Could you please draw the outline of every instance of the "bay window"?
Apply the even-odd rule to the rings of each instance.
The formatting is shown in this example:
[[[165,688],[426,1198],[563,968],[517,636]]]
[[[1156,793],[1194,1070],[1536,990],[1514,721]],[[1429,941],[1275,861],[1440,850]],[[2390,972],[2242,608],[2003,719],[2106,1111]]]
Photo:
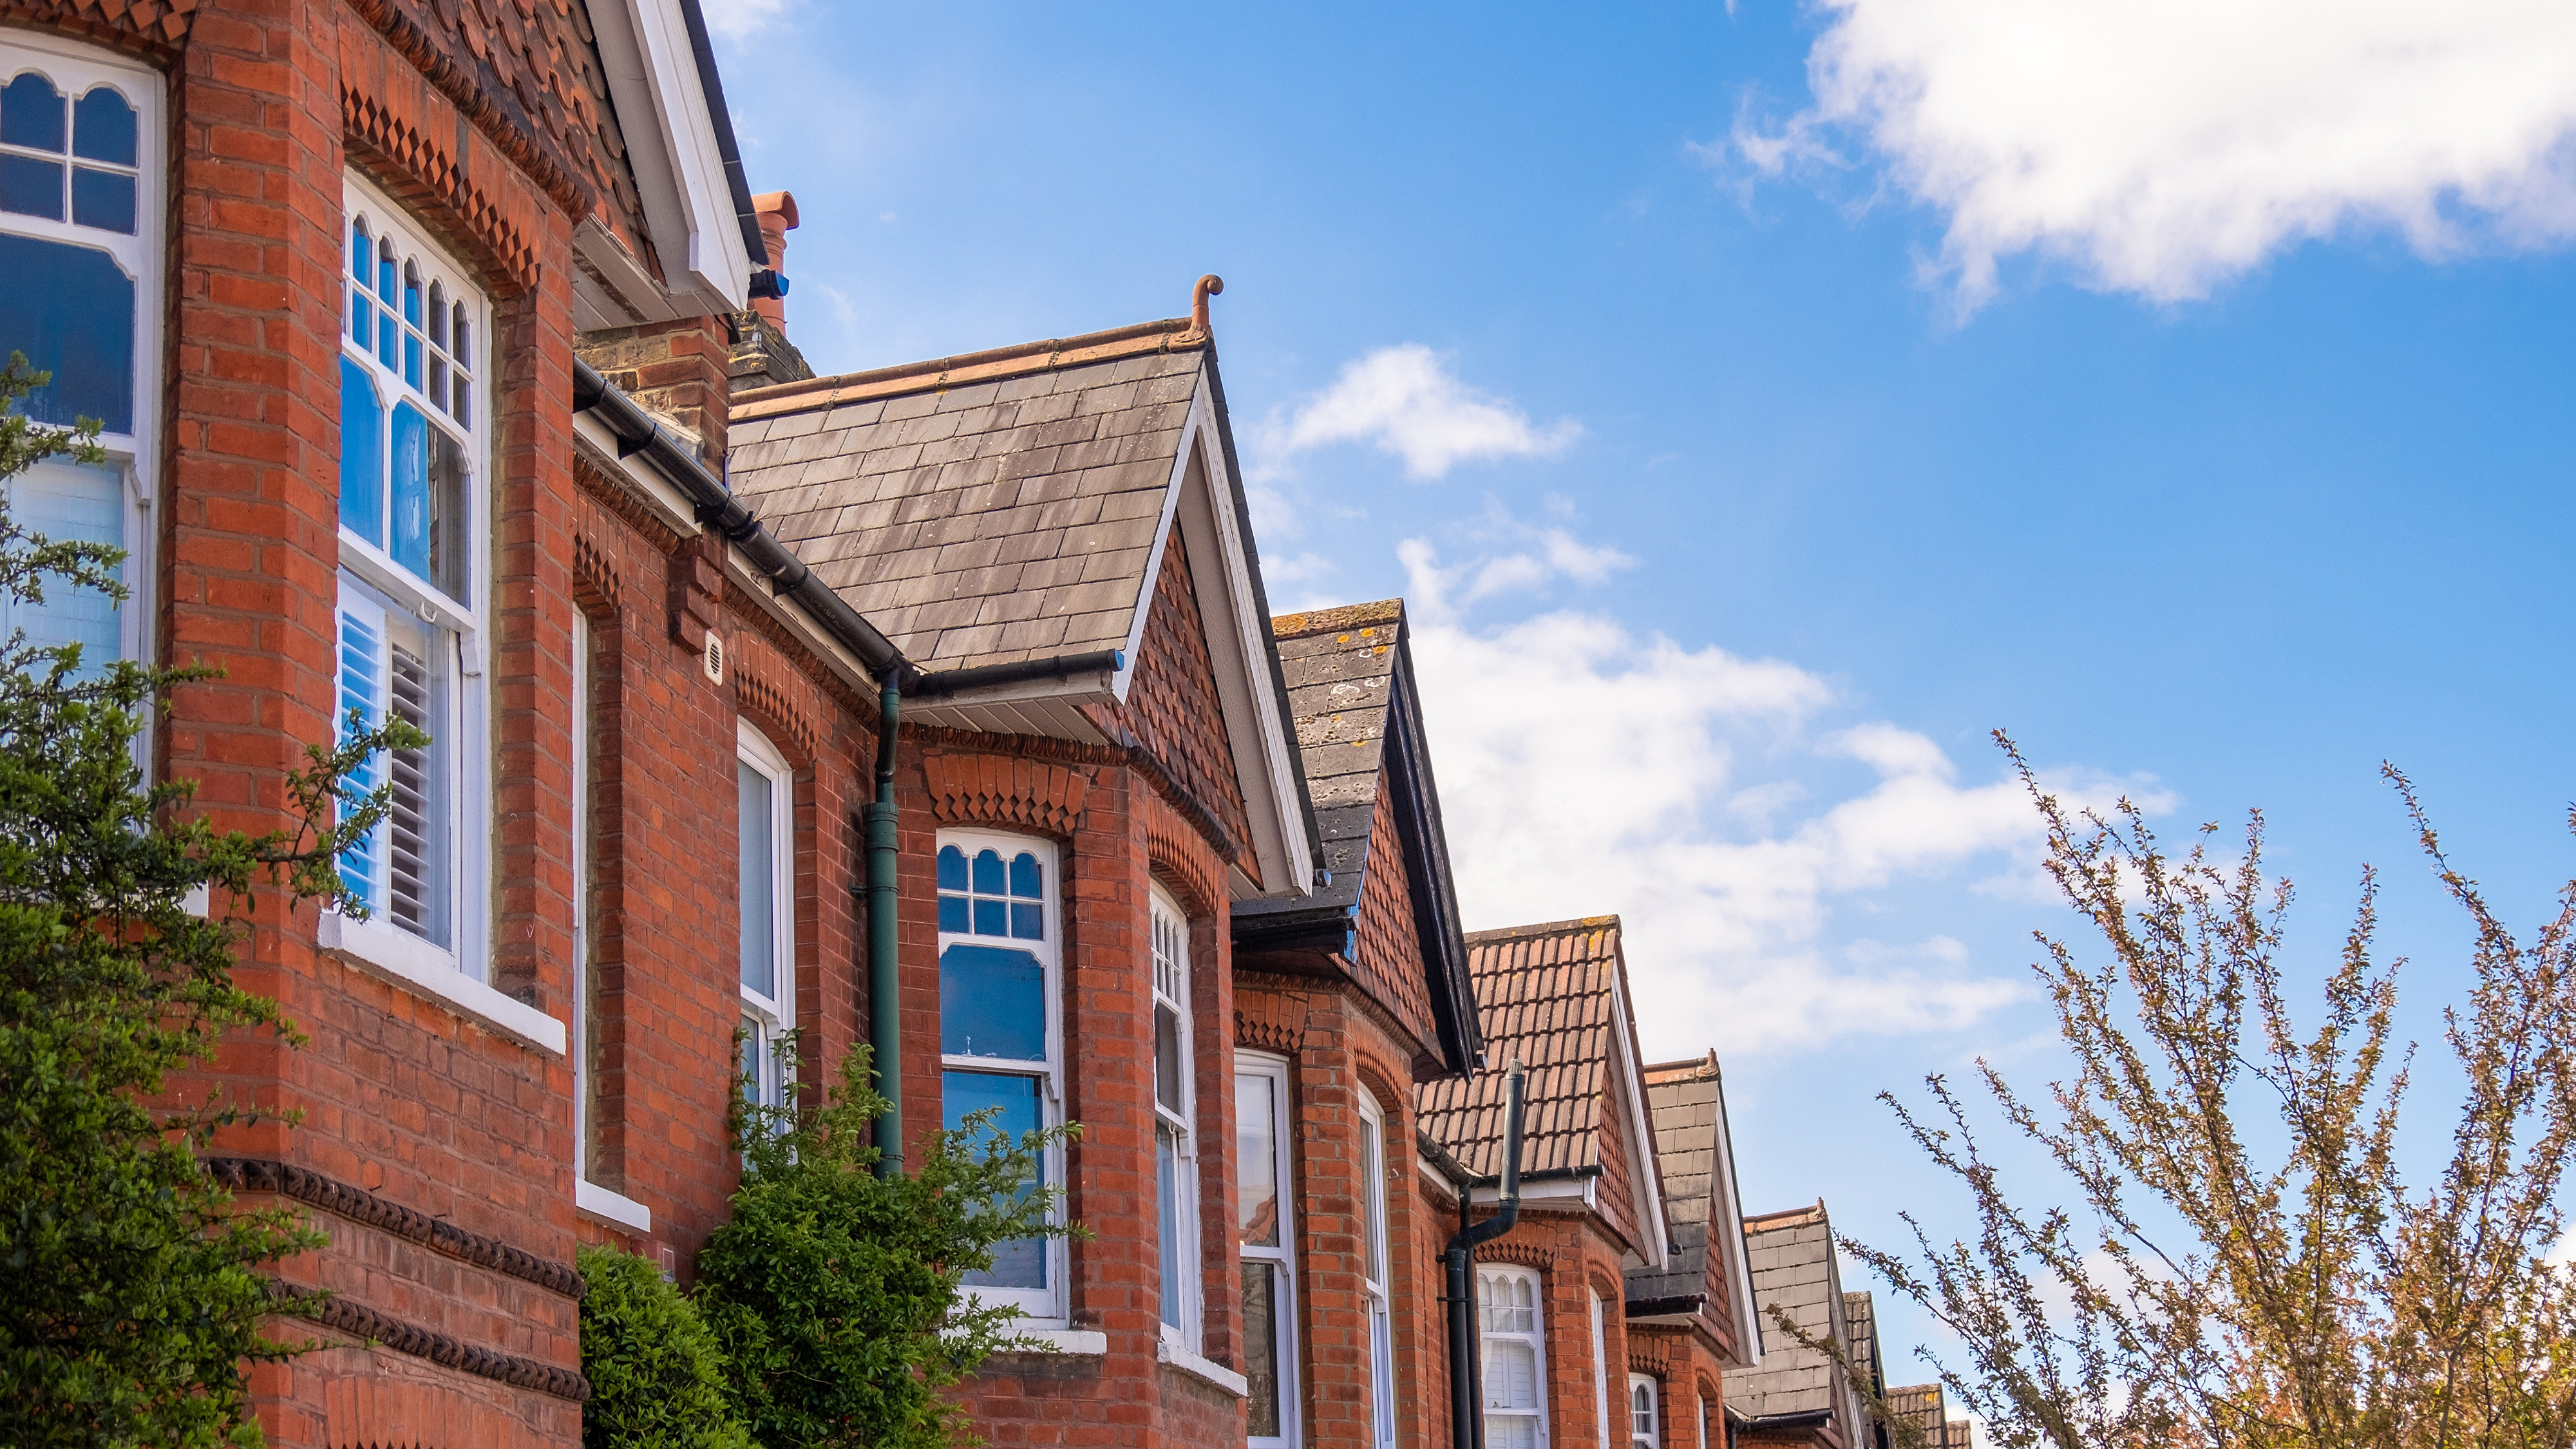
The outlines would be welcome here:
[[[351,780],[359,789],[392,788],[389,818],[342,857],[342,878],[372,918],[340,933],[363,953],[432,961],[480,982],[485,976],[483,905],[490,818],[486,725],[482,462],[485,455],[475,342],[486,330],[486,305],[458,265],[424,238],[381,193],[353,175],[345,180],[344,326],[340,346],[341,414],[337,716],[344,732],[353,713],[363,727],[399,716],[423,730],[427,745],[374,758]]]
[[[42,604],[0,597],[0,637],[20,629],[35,648],[81,647],[81,675],[94,677],[119,658],[147,659],[152,655],[148,511],[153,503],[162,255],[162,78],[155,72],[85,45],[20,31],[0,32],[0,276],[0,361],[17,351],[52,380],[26,397],[18,411],[38,423],[72,427],[82,416],[100,421],[103,464],[48,459],[1,484],[17,526],[55,541],[100,543],[126,551],[122,577],[130,598],[121,610],[106,594],[48,577]]]
[[[1152,888],[1149,911],[1153,980],[1152,996],[1155,1088],[1157,1213],[1161,1290],[1161,1335],[1194,1351],[1199,1344],[1198,1185],[1193,1129],[1195,1114],[1189,999],[1188,927],[1185,917],[1159,885]]]
[[[795,924],[793,870],[793,771],[772,744],[749,724],[738,724],[738,875],[741,1024],[739,1071],[754,1105],[784,1107],[794,1074],[783,1045],[795,1028],[794,987]]]
[[[1285,1059],[1257,1053],[1237,1053],[1235,1082],[1238,1257],[1242,1281],[1248,1438],[1251,1449],[1289,1449],[1300,1442],[1298,1424],[1293,1201],[1288,1071]]]
[[[1362,1129],[1361,1160],[1364,1225],[1362,1285],[1370,1357],[1371,1443],[1378,1449],[1392,1449],[1396,1441],[1395,1391],[1386,1216],[1385,1115],[1364,1086],[1358,1096]]]
[[[1631,1373],[1628,1377],[1628,1408],[1631,1449],[1661,1449],[1658,1382],[1650,1375]]]
[[[944,1116],[952,1131],[977,1111],[991,1112],[990,1127],[1013,1140],[1061,1121],[1060,888],[1056,848],[1045,840],[979,831],[940,831],[936,861]],[[984,1304],[1016,1306],[1039,1326],[1064,1324],[1064,1252],[1060,1238],[1031,1238],[997,1246],[993,1268],[965,1273],[962,1284]],[[1022,1191],[1039,1192],[1062,1182],[1061,1148],[1049,1146]]]
[[[1547,1441],[1545,1390],[1546,1386],[1543,1295],[1537,1272],[1523,1267],[1483,1266],[1478,1269],[1477,1297],[1480,1323],[1484,1423],[1489,1449],[1540,1449]]]

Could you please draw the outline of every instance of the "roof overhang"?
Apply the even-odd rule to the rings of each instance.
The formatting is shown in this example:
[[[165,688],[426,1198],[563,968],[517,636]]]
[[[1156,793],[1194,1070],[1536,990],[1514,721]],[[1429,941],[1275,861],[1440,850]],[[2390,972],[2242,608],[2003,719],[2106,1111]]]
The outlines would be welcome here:
[[[1301,897],[1312,892],[1320,846],[1303,776],[1295,757],[1295,734],[1252,539],[1248,501],[1241,482],[1212,350],[1202,360],[1128,638],[1124,662],[1109,686],[1123,704],[1132,685],[1166,549],[1176,529],[1193,561],[1191,576],[1237,776],[1244,799],[1258,879],[1238,868],[1228,872],[1237,899]]]
[[[1661,1268],[1670,1264],[1672,1252],[1670,1227],[1664,1202],[1659,1161],[1654,1153],[1651,1119],[1648,1115],[1642,1065],[1629,1001],[1623,942],[1614,948],[1618,953],[1617,969],[1611,974],[1614,998],[1611,1004],[1612,1050],[1617,1059],[1615,1069],[1626,1086],[1629,1111],[1626,1136],[1635,1201],[1634,1208],[1648,1241],[1638,1244],[1646,1266]]]
[[[645,226],[664,275],[660,281],[605,228],[588,222],[576,232],[575,297],[585,313],[576,324],[611,326],[742,310],[756,258],[734,196],[741,172],[722,98],[693,0],[589,0],[588,11],[642,204]]]
[[[1410,656],[1410,626],[1398,630],[1383,759],[1395,794],[1396,820],[1405,867],[1411,876],[1416,935],[1433,977],[1428,983],[1441,1053],[1452,1073],[1464,1073],[1483,1065],[1483,1042],[1437,791]]]
[[[1723,1241],[1730,1315],[1739,1326],[1733,1366],[1751,1368],[1759,1366],[1765,1350],[1764,1335],[1754,1291],[1722,1075],[1715,1081],[1717,1141],[1713,1155],[1713,1197],[1709,1221],[1710,1249]]]

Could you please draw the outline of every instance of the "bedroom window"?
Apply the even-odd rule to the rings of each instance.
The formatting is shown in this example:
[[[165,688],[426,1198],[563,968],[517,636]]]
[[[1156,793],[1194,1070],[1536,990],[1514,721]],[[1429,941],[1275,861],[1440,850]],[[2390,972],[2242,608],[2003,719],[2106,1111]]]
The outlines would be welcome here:
[[[1539,1449],[1546,1444],[1544,1301],[1537,1272],[1524,1267],[1480,1267],[1477,1288],[1480,1323],[1486,1440],[1491,1449]]]
[[[3,483],[16,524],[53,540],[101,543],[123,549],[128,602],[121,610],[105,593],[49,579],[43,604],[0,598],[0,637],[21,629],[35,648],[80,647],[82,676],[94,677],[119,658],[150,658],[151,585],[149,509],[157,493],[153,476],[161,251],[161,77],[80,44],[13,31],[0,44],[0,276],[0,363],[14,350],[52,378],[18,408],[36,422],[71,427],[83,416],[101,421],[102,466],[50,459]]]
[[[1628,1377],[1627,1399],[1631,1449],[1661,1449],[1658,1385],[1652,1376],[1632,1373]]]
[[[1152,891],[1149,911],[1153,973],[1152,1009],[1155,1075],[1156,1171],[1161,1290],[1161,1331],[1164,1337],[1194,1350],[1199,1343],[1198,1180],[1194,1142],[1194,1079],[1189,1002],[1189,925],[1174,901],[1157,885]]]
[[[1256,1053],[1237,1053],[1235,1082],[1238,1257],[1242,1279],[1248,1436],[1251,1449],[1287,1449],[1299,1442],[1293,1202],[1288,1068],[1285,1059]]]
[[[344,732],[353,713],[367,727],[399,715],[429,735],[428,745],[376,758],[352,783],[368,790],[390,784],[394,808],[387,821],[343,857],[342,878],[371,914],[358,938],[400,936],[399,954],[418,961],[426,955],[479,981],[484,977],[482,909],[491,805],[484,743],[487,717],[481,491],[482,433],[474,426],[473,377],[461,363],[441,373],[445,388],[435,401],[406,341],[422,320],[422,287],[432,289],[454,313],[442,333],[469,360],[486,306],[459,266],[430,244],[382,194],[354,176],[345,179],[343,296],[349,324],[341,335],[339,721]]]
[[[954,1131],[974,1112],[991,1111],[991,1128],[1011,1138],[1061,1122],[1060,883],[1056,847],[1045,840],[977,831],[941,831],[936,864],[940,961],[943,1098],[946,1125]],[[1042,1325],[1064,1323],[1065,1250],[1061,1239],[1028,1239],[998,1246],[992,1269],[965,1274],[963,1285],[986,1304],[1013,1304]],[[1023,1192],[1043,1191],[1062,1182],[1062,1149],[1050,1146]]]

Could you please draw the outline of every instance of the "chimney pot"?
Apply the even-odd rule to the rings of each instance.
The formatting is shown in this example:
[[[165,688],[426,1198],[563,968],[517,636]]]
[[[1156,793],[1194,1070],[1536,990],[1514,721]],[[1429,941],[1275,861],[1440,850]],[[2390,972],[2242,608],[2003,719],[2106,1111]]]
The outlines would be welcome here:
[[[797,205],[791,192],[779,191],[757,195],[753,199],[769,258],[768,267],[782,278],[776,295],[751,298],[751,309],[783,333],[785,329],[784,313],[786,232],[797,228],[799,221]]]

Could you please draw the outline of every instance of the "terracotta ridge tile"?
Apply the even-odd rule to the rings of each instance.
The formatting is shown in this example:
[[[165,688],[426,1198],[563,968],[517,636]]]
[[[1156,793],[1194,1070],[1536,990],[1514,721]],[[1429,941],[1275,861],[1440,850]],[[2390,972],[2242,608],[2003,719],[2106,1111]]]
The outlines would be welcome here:
[[[1299,638],[1388,622],[1401,622],[1404,608],[1401,597],[1379,601],[1339,606],[1274,617],[1271,621],[1273,637],[1279,639]]]

